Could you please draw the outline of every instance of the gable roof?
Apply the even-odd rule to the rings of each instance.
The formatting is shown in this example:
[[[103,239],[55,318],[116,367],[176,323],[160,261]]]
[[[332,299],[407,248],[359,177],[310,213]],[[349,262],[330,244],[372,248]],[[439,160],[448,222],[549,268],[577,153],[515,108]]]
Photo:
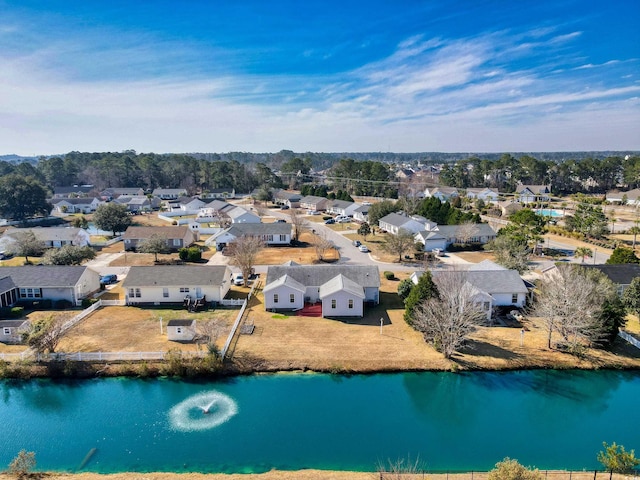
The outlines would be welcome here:
[[[129,226],[123,235],[123,239],[144,239],[149,238],[153,235],[159,235],[168,239],[180,238],[184,238],[186,234],[191,230],[186,226]]]
[[[189,327],[193,325],[196,321],[195,319],[174,319],[169,321],[166,326],[173,327]]]
[[[54,195],[73,194],[73,193],[82,194],[87,193],[91,191],[95,188],[93,185],[80,185],[82,186],[60,187],[54,187]]]
[[[9,277],[16,287],[71,287],[75,286],[88,267],[82,266],[67,266],[42,265],[38,266],[1,267],[2,274]]]
[[[315,204],[319,203],[322,201],[327,201],[328,199],[324,197],[322,197],[311,195],[307,195],[300,200],[300,203]]]
[[[17,288],[15,284],[9,276],[4,276],[0,278],[0,293],[3,293],[13,289],[13,288]]]
[[[289,275],[285,274],[276,280],[266,286],[262,291],[269,291],[275,288],[281,287],[282,286],[286,286],[293,289],[298,291],[305,292],[306,287],[299,282],[294,279]]]
[[[345,291],[354,295],[360,298],[365,298],[364,290],[362,286],[341,274],[339,274],[321,285],[319,289],[319,297],[324,298],[329,295],[336,293],[340,291]]]
[[[55,205],[63,203],[67,203],[73,205],[84,205],[93,203],[95,201],[101,202],[100,198],[94,197],[79,197],[75,198],[55,198],[48,201],[52,204]]]
[[[629,285],[633,279],[640,276],[640,264],[627,264],[595,265],[581,265],[581,266],[589,268],[594,268],[601,271],[603,273],[614,283],[620,285]]]
[[[13,238],[15,238],[24,233],[32,232],[38,241],[53,241],[57,240],[64,241],[71,241],[76,239],[81,229],[73,227],[35,227],[33,228],[10,228],[6,230],[4,235]]]
[[[390,213],[379,219],[379,223],[383,222],[396,227],[401,227],[407,223],[412,219],[406,216],[396,213]]]
[[[526,286],[517,271],[513,270],[504,270],[474,271],[472,270],[467,272],[466,279],[469,283],[480,291],[491,294],[504,293],[528,293]]]
[[[497,234],[490,225],[486,223],[478,223],[473,225],[478,229],[474,236],[494,236]],[[452,238],[456,236],[457,232],[461,225],[438,225],[438,229],[442,235],[444,235],[449,238]]]
[[[266,286],[277,280],[284,275],[288,275],[301,284],[305,286],[321,286],[338,275],[342,275],[363,287],[380,287],[379,271],[377,266],[351,265],[346,265],[338,264],[336,265],[305,265],[287,266],[281,265],[268,267],[267,273]]]
[[[197,285],[202,286],[206,285],[221,286],[227,278],[229,270],[227,266],[188,266],[178,265],[176,266],[135,266],[131,267],[128,274],[123,282],[123,287],[128,287],[155,286],[159,287],[170,286],[188,286]]]
[[[549,193],[550,189],[548,185],[526,185],[520,184],[516,186],[516,193],[521,193],[528,189],[532,194]]]
[[[232,225],[226,232],[236,237],[240,237],[244,235],[256,236],[261,235],[281,235],[291,234],[292,230],[292,225],[288,223],[276,222],[278,223],[241,223]]]
[[[349,208],[351,206],[355,204],[355,202],[347,201],[336,199],[332,200],[328,203],[333,207],[343,209]]]

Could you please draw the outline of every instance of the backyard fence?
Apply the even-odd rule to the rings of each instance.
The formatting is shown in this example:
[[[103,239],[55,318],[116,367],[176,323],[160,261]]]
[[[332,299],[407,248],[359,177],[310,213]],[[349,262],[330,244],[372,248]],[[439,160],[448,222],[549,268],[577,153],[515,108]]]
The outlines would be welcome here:
[[[251,289],[246,299],[243,300],[243,303],[234,323],[227,339],[221,352],[221,358],[224,360],[238,328],[241,322],[247,306],[249,301],[258,287],[261,282],[258,280],[253,282],[253,284]]]
[[[640,349],[640,340],[631,335],[626,332],[622,331],[619,331],[618,335],[625,340],[637,348]]]
[[[241,306],[245,303],[246,299],[223,299],[218,302],[218,303],[223,306]]]
[[[59,352],[61,353],[39,354],[34,355],[37,361],[82,361],[86,362],[93,361],[135,361],[158,360],[165,360],[168,355],[173,355],[173,352],[83,352],[69,353]],[[183,358],[194,357],[205,357],[208,353],[197,351],[181,351],[180,354]]]

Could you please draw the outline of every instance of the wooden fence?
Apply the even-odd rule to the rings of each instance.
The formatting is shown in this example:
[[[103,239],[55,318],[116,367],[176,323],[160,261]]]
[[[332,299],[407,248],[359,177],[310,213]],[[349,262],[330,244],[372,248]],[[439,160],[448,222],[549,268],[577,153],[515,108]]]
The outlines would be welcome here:
[[[619,331],[618,335],[625,340],[637,348],[640,349],[640,340],[639,340],[626,332],[622,331]]]

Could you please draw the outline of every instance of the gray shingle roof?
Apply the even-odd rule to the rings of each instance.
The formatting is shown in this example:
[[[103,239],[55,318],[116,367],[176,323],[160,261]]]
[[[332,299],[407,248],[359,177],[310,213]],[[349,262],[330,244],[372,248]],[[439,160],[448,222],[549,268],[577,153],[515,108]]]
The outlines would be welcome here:
[[[300,201],[300,203],[311,204],[315,204],[327,199],[324,197],[315,196],[311,195],[310,195],[303,197]]]
[[[123,236],[123,239],[145,239],[149,238],[153,235],[157,235],[171,239],[183,239],[188,232],[189,228],[185,226],[165,226],[167,227],[159,226],[129,226]]]
[[[401,227],[412,219],[406,216],[395,213],[391,213],[379,219],[379,222],[383,222],[397,227]]]
[[[354,202],[335,199],[337,200],[331,200],[330,203],[331,206],[337,208],[345,209],[355,204],[354,203]]]
[[[196,321],[195,319],[173,319],[175,320],[170,320],[167,324],[167,326],[184,327],[189,327],[193,325]]]
[[[5,233],[5,235],[15,238],[22,233],[32,232],[38,241],[51,241],[55,240],[66,241],[70,241],[75,240],[80,230],[79,228],[71,227],[36,227],[34,228],[14,228],[8,229]]]
[[[239,224],[235,224],[227,230],[228,233],[236,237],[240,237],[244,235],[256,236],[261,235],[281,235],[291,234],[292,230],[292,225],[288,223],[243,223]]]
[[[0,278],[0,293],[3,293],[8,291],[11,290],[17,286],[15,284],[9,276],[4,276]],[[0,275],[4,275],[2,271],[0,271]]]
[[[29,320],[27,319],[20,319],[18,320],[0,320],[0,328],[8,327],[9,328],[18,328],[22,326],[24,324],[29,322]]]
[[[526,286],[516,270],[492,270],[490,271],[468,271],[466,275],[467,281],[479,290],[490,294],[507,293],[528,293]]]
[[[339,274],[322,285],[320,286],[319,293],[319,297],[323,298],[334,293],[341,291],[345,291],[361,298],[365,298],[363,287],[341,274]]]
[[[0,274],[10,277],[14,284],[18,287],[71,287],[75,286],[86,269],[84,266],[52,266],[35,266],[1,267]]]
[[[492,229],[490,225],[485,223],[479,223],[473,225],[478,229],[474,236],[495,236],[496,232]],[[451,238],[455,237],[458,229],[462,225],[438,225],[438,231],[446,237]]]
[[[342,275],[363,287],[380,287],[380,281],[378,266],[349,265],[308,265],[286,266],[268,266],[266,285],[268,285],[284,275],[288,275],[301,284],[307,286],[321,286],[338,275]]]
[[[228,281],[229,271],[226,266],[179,266],[137,266],[131,267],[129,272],[123,283],[123,287],[127,288],[131,287],[154,286],[162,287],[167,286],[202,286],[207,285],[220,286],[224,281]]]
[[[613,264],[611,265],[582,265],[585,267],[598,269],[608,277],[613,283],[620,285],[629,285],[633,279],[640,276],[640,264]]]
[[[290,276],[285,274],[273,282],[267,285],[263,290],[265,292],[281,286],[287,286],[293,289],[304,292],[305,290],[305,286],[295,280]]]

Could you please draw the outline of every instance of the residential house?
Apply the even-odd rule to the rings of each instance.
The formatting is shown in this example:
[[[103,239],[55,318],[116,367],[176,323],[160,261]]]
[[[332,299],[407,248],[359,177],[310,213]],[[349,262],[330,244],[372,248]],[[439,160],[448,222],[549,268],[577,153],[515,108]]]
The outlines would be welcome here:
[[[353,219],[358,222],[363,223],[367,222],[368,224],[369,219],[368,214],[370,206],[371,205],[362,205],[355,209],[353,215]]]
[[[640,205],[640,187],[632,190],[626,191],[613,190],[606,193],[606,201],[613,203],[617,203],[631,205]]]
[[[261,223],[261,220],[259,216],[255,214],[250,212],[243,208],[238,206],[231,206],[233,207],[224,211],[224,212],[230,219],[232,224],[254,223]]]
[[[54,191],[53,198],[63,198],[86,197],[90,193],[94,191],[95,187],[92,185],[77,185],[69,187],[54,187]]]
[[[20,301],[36,301],[47,300],[56,301],[65,300],[70,302],[74,305],[79,305],[84,298],[100,289],[100,277],[98,273],[84,266],[35,266],[1,267],[0,273],[0,306],[7,306]]]
[[[520,203],[527,204],[541,201],[544,202],[550,200],[550,192],[551,194],[550,186],[546,185],[524,185],[520,184],[516,186],[516,198]]]
[[[17,319],[15,320],[0,320],[0,343],[9,344],[19,344],[23,343],[23,334],[29,332],[32,323],[27,319]]]
[[[110,201],[122,196],[134,197],[135,196],[145,196],[146,194],[144,189],[139,187],[135,187],[133,188],[108,188],[100,192],[100,196],[105,200]]]
[[[96,197],[81,197],[77,198],[54,198],[48,201],[53,205],[53,213],[64,214],[79,213],[88,214],[94,212],[99,206],[105,202]]]
[[[479,199],[485,202],[490,203],[497,202],[499,197],[499,192],[490,188],[466,188],[466,197],[472,199]]]
[[[217,250],[221,250],[226,246],[243,236],[259,237],[267,246],[281,246],[290,245],[292,237],[292,225],[289,223],[246,223],[242,224],[234,224],[229,228],[224,230],[217,234],[211,236],[205,243],[207,245],[215,245]]]
[[[406,168],[401,168],[395,172],[395,177],[401,180],[404,180],[412,178],[416,172],[412,169]]]
[[[302,197],[299,193],[283,190],[279,190],[274,193],[273,200],[275,204],[287,206],[290,208],[299,208]]]
[[[199,197],[203,200],[222,199],[230,199],[235,198],[235,188],[215,188],[211,189],[205,191],[201,193]]]
[[[450,201],[452,198],[460,196],[458,190],[454,187],[447,187],[441,186],[439,187],[430,187],[426,188],[424,192],[424,196],[428,198],[433,197],[437,198],[443,202]]]
[[[83,246],[90,245],[90,234],[85,230],[80,228],[70,227],[36,227],[32,228],[8,228],[5,232],[0,240],[1,248],[10,250],[11,245],[15,244],[19,236],[24,233],[33,233],[36,239],[41,242],[48,248],[61,247],[66,245]]]
[[[132,266],[122,284],[125,291],[125,297],[127,305],[147,304],[151,305],[174,304],[182,304],[187,300],[204,300],[208,303],[220,302],[224,298],[231,286],[231,270],[226,266],[188,266],[179,265],[175,266]]]
[[[330,200],[327,204],[327,212],[333,214],[344,216],[351,217],[353,216],[355,211],[361,205],[356,203],[348,201],[341,200],[335,199],[337,200]]]
[[[401,230],[405,230],[414,234],[426,230],[432,230],[436,228],[437,224],[426,219],[420,216],[408,216],[400,212],[398,213],[391,213],[379,219],[378,224],[380,229],[389,233],[396,234]]]
[[[175,319],[169,321],[167,325],[167,339],[170,341],[189,342],[193,341],[197,334],[196,327],[196,319]]]
[[[195,234],[186,226],[158,226],[154,227],[148,226],[129,226],[123,235],[124,247],[125,251],[135,250],[139,242],[150,238],[154,235],[166,238],[167,245],[170,249],[175,250],[192,245],[196,240]]]
[[[266,282],[263,291],[266,311],[294,311],[303,309],[306,304],[322,303],[322,317],[363,317],[365,303],[379,304],[380,274],[376,266],[342,265],[302,265],[290,264],[268,267]]]
[[[467,271],[453,272],[464,276],[463,281],[471,286],[475,301],[482,304],[482,308],[487,316],[487,320],[491,319],[494,308],[501,307],[523,308],[526,304],[529,291],[524,281],[516,270],[498,269],[493,268],[489,270],[479,270],[471,269]],[[444,271],[433,271],[433,281],[438,286],[438,278],[443,275],[447,275],[453,273]],[[415,272],[410,278],[416,285],[423,272]]]
[[[137,213],[142,212],[149,212],[160,207],[161,201],[159,198],[155,197],[149,198],[146,196],[132,196],[122,195],[114,200],[114,202],[126,205],[129,212]]]
[[[260,223],[261,221],[260,217],[255,214],[248,211],[245,208],[238,206],[219,200],[215,200],[200,208],[198,215],[199,218],[205,219],[209,218],[213,220],[228,219],[230,223]]]
[[[310,195],[303,197],[300,201],[300,208],[312,211],[314,212],[319,211],[325,211],[327,208],[327,203],[330,201],[326,198],[317,196]]]
[[[205,202],[196,197],[188,197],[182,196],[177,199],[177,208],[182,211],[189,212],[197,211],[198,210],[206,205]]]
[[[436,249],[445,250],[452,244],[463,244],[468,243],[485,244],[496,238],[496,232],[492,229],[490,225],[483,223],[473,224],[473,229],[470,233],[468,225],[439,225],[433,229],[416,232],[415,237],[415,241],[424,244],[424,251],[432,251]],[[465,238],[461,238],[463,234]]]
[[[187,196],[187,190],[183,188],[172,189],[157,188],[153,190],[152,194],[163,200],[176,200],[181,197]]]
[[[448,238],[442,233],[437,229],[435,230],[423,230],[415,233],[414,239],[415,241],[424,245],[424,251],[429,252],[436,250],[445,251],[448,245]]]
[[[622,295],[629,286],[634,278],[640,277],[640,264],[612,264],[610,265],[605,264],[601,265],[582,265],[582,266],[599,270],[604,274],[616,285],[618,294]]]

